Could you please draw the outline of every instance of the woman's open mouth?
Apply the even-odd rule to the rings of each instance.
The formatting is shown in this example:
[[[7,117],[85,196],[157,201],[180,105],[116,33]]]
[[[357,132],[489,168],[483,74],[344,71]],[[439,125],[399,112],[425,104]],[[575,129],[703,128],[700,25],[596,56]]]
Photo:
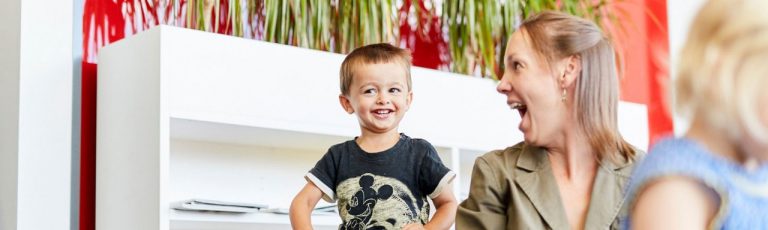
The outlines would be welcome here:
[[[528,125],[526,121],[527,110],[527,106],[524,104],[518,102],[514,102],[509,104],[511,109],[516,110],[517,110],[519,114],[521,119],[520,123],[518,127],[519,130],[525,132],[526,128],[524,127],[528,127]]]
[[[525,104],[519,103],[512,103],[511,105],[510,103],[510,108],[519,112],[521,119],[527,112],[527,107]]]

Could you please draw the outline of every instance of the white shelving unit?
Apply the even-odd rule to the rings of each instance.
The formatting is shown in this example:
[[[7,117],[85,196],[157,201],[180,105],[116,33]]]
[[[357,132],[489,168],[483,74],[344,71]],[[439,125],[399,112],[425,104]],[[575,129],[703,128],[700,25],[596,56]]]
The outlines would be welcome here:
[[[194,198],[263,203],[271,207],[288,208],[293,197],[305,183],[303,176],[331,145],[350,139],[359,133],[356,116],[345,114],[338,102],[338,69],[344,56],[335,54],[172,27],[160,26],[100,49],[97,113],[97,172],[96,229],[289,229],[288,215],[265,213],[230,214],[171,210],[170,202]],[[522,140],[522,136],[516,129],[520,117],[505,105],[505,97],[496,93],[493,81],[414,67],[412,71],[414,101],[399,130],[413,137],[423,138],[434,144],[445,164],[458,174],[453,188],[460,200],[466,197],[474,159],[488,150],[504,148]],[[624,115],[622,128],[632,130],[634,145],[646,146],[648,129],[637,121],[646,121],[644,106],[623,103]],[[320,229],[335,229],[340,222],[338,216],[312,216],[313,224]]]

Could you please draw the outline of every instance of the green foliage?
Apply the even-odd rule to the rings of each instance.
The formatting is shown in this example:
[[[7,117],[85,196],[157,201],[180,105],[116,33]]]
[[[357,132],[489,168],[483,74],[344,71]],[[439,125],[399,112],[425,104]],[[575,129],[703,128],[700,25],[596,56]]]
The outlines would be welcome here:
[[[385,42],[398,43],[400,39],[399,29],[400,23],[410,20],[429,20],[430,17],[419,17],[419,7],[415,7],[416,14],[401,14],[399,7],[409,0],[229,0],[228,21],[233,28],[227,32],[237,36],[243,36],[243,21],[242,8],[247,9],[246,16],[251,31],[251,37],[277,43],[340,53],[347,53],[357,47],[373,43]],[[589,19],[602,26],[604,21],[617,19],[606,7],[617,0],[444,0],[442,4],[441,23],[446,35],[451,62],[450,67],[452,72],[498,79],[503,71],[503,52],[506,47],[506,42],[522,19],[541,11],[550,10],[562,11]],[[186,27],[209,31],[218,31],[219,23],[215,23],[220,14],[211,16],[210,12],[220,13],[220,0],[186,0]],[[434,10],[422,13],[431,15],[436,14]],[[174,4],[177,0],[167,0]],[[206,20],[214,20],[213,24]]]
[[[563,11],[595,21],[598,25],[602,25],[602,17],[610,17],[604,7],[610,2],[606,0],[597,1],[585,0],[446,0],[443,4],[443,23],[448,30],[448,40],[452,60],[451,67],[452,71],[469,75],[478,74],[483,77],[498,79],[503,71],[503,53],[506,48],[506,42],[522,19],[541,11],[548,10]]]

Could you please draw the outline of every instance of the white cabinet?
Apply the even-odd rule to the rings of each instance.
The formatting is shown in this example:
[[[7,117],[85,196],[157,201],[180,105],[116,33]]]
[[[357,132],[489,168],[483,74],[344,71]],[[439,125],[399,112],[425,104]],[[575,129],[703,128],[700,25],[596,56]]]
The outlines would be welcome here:
[[[96,229],[290,229],[288,216],[268,213],[235,214],[179,211],[170,209],[170,202],[194,198],[263,203],[271,207],[288,208],[293,197],[305,183],[303,176],[331,145],[350,139],[359,133],[356,117],[345,113],[338,102],[338,70],[344,56],[335,54],[165,26],[160,26],[102,48],[99,56],[97,108],[97,170]],[[471,170],[475,158],[488,150],[503,148],[523,140],[516,128],[520,117],[505,105],[505,97],[496,93],[493,81],[420,68],[412,68],[414,101],[399,130],[415,138],[423,138],[434,144],[445,164],[458,173],[453,188],[461,201],[467,194]],[[340,220],[337,216],[313,216],[313,224],[320,228],[335,229]]]

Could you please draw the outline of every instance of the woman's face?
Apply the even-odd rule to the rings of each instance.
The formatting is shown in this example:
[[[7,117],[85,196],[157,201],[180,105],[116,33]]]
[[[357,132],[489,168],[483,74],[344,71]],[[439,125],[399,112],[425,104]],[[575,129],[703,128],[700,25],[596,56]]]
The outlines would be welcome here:
[[[562,129],[566,114],[565,104],[561,99],[563,88],[563,68],[552,67],[556,70],[550,70],[549,66],[539,52],[533,49],[530,39],[524,29],[515,32],[508,42],[504,57],[505,71],[496,91],[507,96],[507,103],[511,109],[517,110],[522,119],[518,128],[523,132],[526,143],[541,146],[549,145]],[[571,96],[566,100],[571,100]]]

